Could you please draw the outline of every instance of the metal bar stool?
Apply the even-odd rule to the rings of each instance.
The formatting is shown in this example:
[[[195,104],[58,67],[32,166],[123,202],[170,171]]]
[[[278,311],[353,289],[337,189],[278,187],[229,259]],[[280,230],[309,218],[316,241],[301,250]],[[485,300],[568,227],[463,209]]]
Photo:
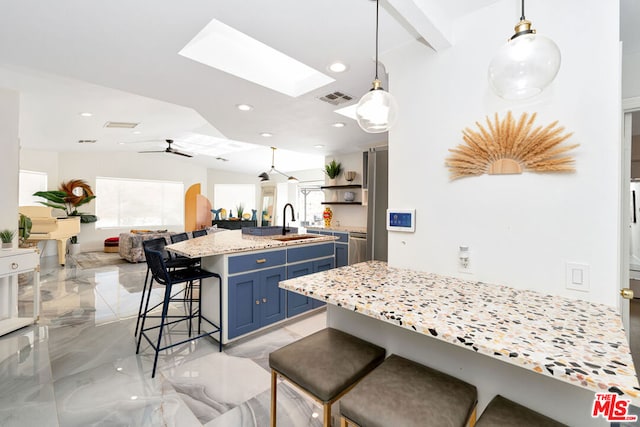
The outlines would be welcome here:
[[[498,395],[489,403],[489,404],[477,422],[476,427],[517,427],[521,426],[534,427],[567,427],[567,426],[541,414]]]
[[[165,260],[166,267],[171,270],[178,268],[185,268],[195,266],[198,262],[198,260],[193,260],[185,257],[177,258],[172,258],[165,250],[166,240],[163,236],[158,238],[142,241],[143,249],[149,249],[161,251]],[[150,274],[150,269],[148,264],[144,282],[136,325],[134,336],[137,336],[140,322],[142,315],[143,308],[147,291],[147,286],[151,287],[153,282],[153,278]]]
[[[208,234],[206,229],[199,229],[201,230],[196,230],[192,231],[192,237],[195,238],[205,236]]]
[[[145,256],[154,281],[165,286],[164,299],[162,303],[162,314],[158,316],[148,314],[153,308],[149,309],[149,296],[147,296],[145,309],[142,315],[142,320],[136,353],[139,353],[140,345],[143,335],[155,352],[152,379],[155,375],[159,352],[178,345],[203,337],[219,333],[219,351],[222,351],[222,324],[216,324],[202,315],[199,308],[200,300],[200,294],[197,299],[198,308],[194,313],[192,306],[194,299],[185,297],[178,298],[179,294],[186,292],[192,282],[214,277],[218,278],[219,284],[220,312],[222,320],[222,285],[221,278],[218,274],[204,270],[197,266],[168,271],[162,252],[145,248]],[[165,327],[184,321],[188,321],[188,338],[175,343],[161,346],[161,341]],[[190,309],[185,315],[168,315],[169,304],[174,301],[179,301],[189,305]],[[145,328],[146,318],[160,318],[160,324]],[[192,320],[197,317],[198,323],[197,336],[191,336]],[[201,327],[202,319],[214,328],[209,332],[201,333]],[[149,336],[147,332],[158,329],[157,341],[155,343]],[[176,291],[173,286],[185,283],[185,288]],[[150,286],[147,293],[150,293]]]
[[[323,405],[324,413],[324,426],[329,427],[331,423],[331,405],[338,400],[360,380],[384,360],[385,349],[356,337],[335,329],[327,328],[274,351],[269,356],[269,364],[272,370],[271,391],[271,427],[276,427],[277,385],[277,376],[279,375],[311,396]]]
[[[456,378],[393,354],[354,387],[340,402],[341,420],[341,427],[357,426],[376,427],[398,426],[409,427],[449,427],[474,426],[476,417],[477,392],[476,387]]]

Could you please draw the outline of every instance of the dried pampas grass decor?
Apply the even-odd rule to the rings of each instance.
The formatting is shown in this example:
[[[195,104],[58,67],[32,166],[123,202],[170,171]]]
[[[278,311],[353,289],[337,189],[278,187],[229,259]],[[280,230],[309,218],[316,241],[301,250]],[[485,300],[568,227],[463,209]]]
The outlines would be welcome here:
[[[493,121],[486,117],[487,129],[476,121],[477,131],[466,128],[463,132],[464,143],[449,151],[453,154],[445,161],[451,172],[451,179],[486,174],[521,174],[523,170],[535,172],[574,172],[574,159],[564,153],[580,145],[560,145],[573,135],[570,133],[564,133],[564,127],[557,127],[557,120],[545,127],[540,126],[532,128],[537,114],[523,113],[516,123],[510,110],[501,122],[496,112]]]

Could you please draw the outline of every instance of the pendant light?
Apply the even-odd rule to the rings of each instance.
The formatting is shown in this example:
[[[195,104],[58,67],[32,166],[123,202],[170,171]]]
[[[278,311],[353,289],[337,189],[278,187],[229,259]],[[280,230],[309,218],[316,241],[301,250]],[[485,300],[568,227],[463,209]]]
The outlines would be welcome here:
[[[298,183],[298,179],[293,176],[290,176],[276,169],[274,165],[275,153],[276,147],[270,147],[272,151],[272,156],[271,169],[267,172],[263,172],[258,175],[262,182],[270,180],[269,173],[277,173],[286,177],[288,183]]]
[[[561,61],[560,51],[556,44],[549,38],[536,34],[535,30],[531,28],[531,22],[525,19],[524,6],[524,0],[521,0],[521,19],[515,27],[515,33],[509,40],[498,52],[491,62],[488,71],[488,78],[491,86],[495,93],[503,98],[512,100],[528,98],[538,94],[553,81],[558,72]]]
[[[397,118],[397,103],[390,93],[384,90],[378,77],[378,32],[379,10],[379,0],[376,0],[376,26],[375,71],[375,77],[372,84],[372,89],[360,99],[356,109],[357,122],[364,131],[370,133],[380,133],[388,131],[394,124]]]

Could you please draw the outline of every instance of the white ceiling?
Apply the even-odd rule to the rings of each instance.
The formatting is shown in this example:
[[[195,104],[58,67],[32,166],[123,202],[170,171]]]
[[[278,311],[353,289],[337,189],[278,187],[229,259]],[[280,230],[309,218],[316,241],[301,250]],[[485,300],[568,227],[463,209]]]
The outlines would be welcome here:
[[[117,144],[121,142],[170,138],[177,139],[191,132],[257,144],[262,147],[250,151],[223,155],[230,160],[224,163],[207,156],[198,156],[191,160],[215,168],[251,173],[269,168],[271,161],[270,145],[277,146],[276,168],[287,171],[321,167],[324,155],[357,151],[386,142],[385,134],[368,134],[360,130],[354,121],[334,113],[335,107],[317,99],[335,90],[354,96],[352,103],[369,90],[374,71],[375,2],[368,0],[324,0],[320,2],[293,0],[241,0],[227,1],[191,0],[187,4],[173,0],[113,0],[101,3],[84,0],[58,0],[54,2],[39,2],[36,8],[31,1],[4,2],[0,19],[0,86],[21,90],[21,145],[27,148],[55,150],[137,151],[165,147],[164,143]],[[213,17],[334,78],[335,82],[296,98],[289,97],[182,57],[178,53]],[[434,28],[446,31],[454,18],[489,5],[497,0],[382,0],[380,19],[380,52],[386,51],[430,32],[416,25],[412,17],[403,18],[401,8],[411,3]],[[625,42],[625,50],[640,49],[639,29],[630,17],[640,16],[638,0],[622,0],[621,36]],[[140,122],[138,136],[130,130],[103,128],[104,122],[110,121]],[[335,60],[342,60],[350,68],[343,74],[332,73],[325,68]],[[240,103],[252,104],[255,110],[242,113],[234,107]],[[77,144],[78,139],[98,139],[97,144]],[[348,125],[341,129],[330,126],[337,120]],[[87,119],[78,115],[86,110],[95,115]],[[260,136],[260,132],[271,132],[275,135],[268,139]],[[317,144],[325,145],[323,149],[312,148]]]

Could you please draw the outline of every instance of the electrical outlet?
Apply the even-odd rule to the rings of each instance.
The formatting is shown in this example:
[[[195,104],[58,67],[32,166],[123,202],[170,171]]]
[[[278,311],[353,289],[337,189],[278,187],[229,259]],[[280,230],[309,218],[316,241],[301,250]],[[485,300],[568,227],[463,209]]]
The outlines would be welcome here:
[[[473,266],[471,258],[471,254],[468,246],[464,245],[460,245],[458,255],[458,271],[464,273],[469,274],[473,274]]]
[[[585,263],[570,262],[566,262],[566,288],[568,289],[580,291],[584,292],[588,292],[590,283],[589,276],[589,265]]]

